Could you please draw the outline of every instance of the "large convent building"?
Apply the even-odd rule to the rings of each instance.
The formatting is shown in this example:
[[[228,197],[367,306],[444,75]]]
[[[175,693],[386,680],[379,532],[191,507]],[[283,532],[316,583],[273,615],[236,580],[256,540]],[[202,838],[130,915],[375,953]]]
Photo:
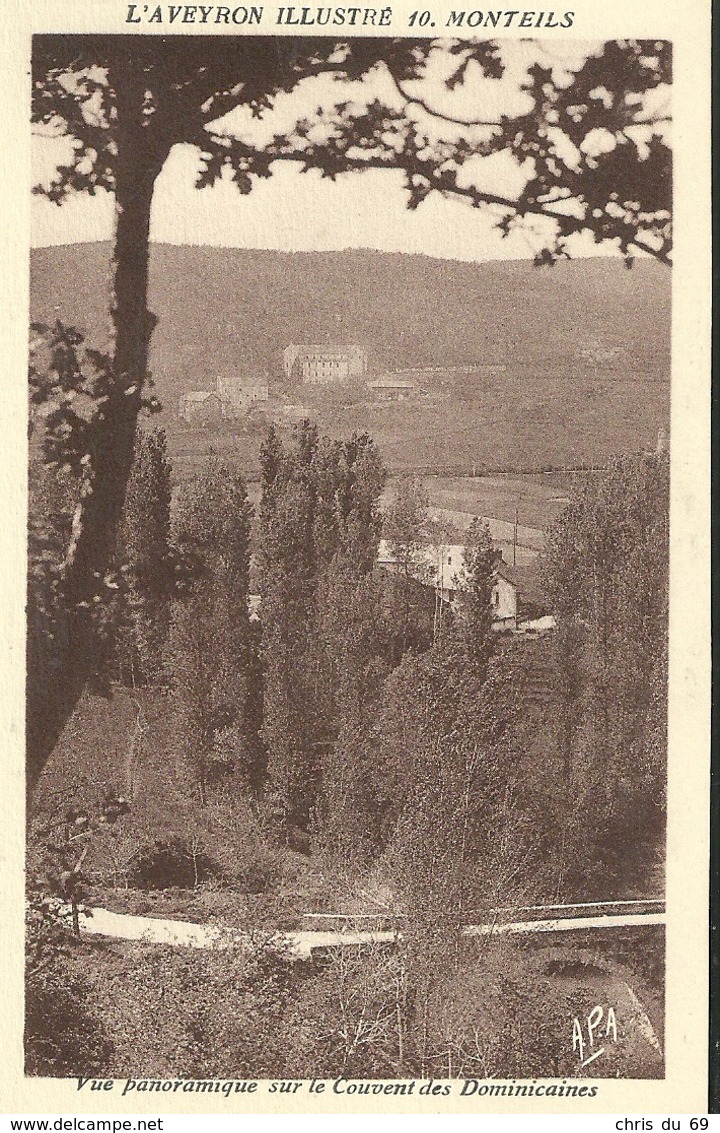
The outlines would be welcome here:
[[[359,345],[302,345],[290,344],[283,353],[283,360],[285,375],[290,380],[313,384],[328,384],[339,383],[355,378],[363,377],[367,371],[367,354]]]

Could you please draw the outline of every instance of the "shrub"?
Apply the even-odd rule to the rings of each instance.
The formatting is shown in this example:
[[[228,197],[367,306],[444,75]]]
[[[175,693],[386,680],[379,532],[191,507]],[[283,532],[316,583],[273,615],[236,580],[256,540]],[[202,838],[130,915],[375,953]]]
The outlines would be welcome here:
[[[107,1074],[114,1046],[107,1035],[103,1018],[93,1001],[93,991],[78,967],[85,964],[89,946],[74,938],[56,902],[36,888],[30,888],[28,896],[26,928],[25,1047],[25,1074],[49,1077],[100,1076]]]
[[[156,839],[142,848],[137,855],[129,871],[128,877],[131,884],[145,890],[163,890],[171,888],[193,888],[205,881],[221,878],[222,872],[215,860],[201,848],[179,835],[173,835],[166,839]]]
[[[88,984],[82,977],[74,973],[70,964],[62,960],[28,977],[25,1004],[25,1074],[49,1077],[99,1077],[107,1074],[114,1046],[105,1034],[102,1022],[92,1009]]]

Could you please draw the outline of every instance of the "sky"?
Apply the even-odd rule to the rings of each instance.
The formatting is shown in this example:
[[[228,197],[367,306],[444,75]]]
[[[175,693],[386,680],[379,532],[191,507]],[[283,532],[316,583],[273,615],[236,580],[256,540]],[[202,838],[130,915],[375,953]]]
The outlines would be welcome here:
[[[414,211],[408,211],[400,172],[378,171],[340,176],[334,183],[315,172],[301,173],[297,165],[278,165],[271,179],[257,183],[250,194],[243,197],[227,179],[200,191],[193,187],[198,168],[197,150],[180,144],[173,149],[156,184],[151,221],[152,242],[296,251],[365,248],[475,261],[532,257],[543,241],[530,230],[516,232],[503,241],[485,211],[433,194]],[[439,70],[415,90],[444,113],[461,113],[480,105],[486,117],[522,111],[526,101],[519,83],[529,63],[539,58],[561,75],[599,45],[568,41],[553,47],[527,40],[502,43],[506,72],[502,80],[489,80],[471,69],[462,89],[449,94]],[[362,103],[377,95],[391,104],[399,98],[388,79],[379,74],[371,83],[343,85],[324,79],[309,80],[291,96],[280,96],[272,115],[257,124],[241,111],[227,116],[216,125],[222,131],[260,140],[301,114],[346,98]],[[114,206],[112,196],[100,191],[95,197],[75,196],[59,207],[36,195],[32,203],[32,245],[40,246],[112,239]],[[69,140],[33,134],[33,183],[48,181],[57,165],[70,159]],[[496,191],[514,193],[524,179],[521,171],[503,156],[485,160],[486,176]],[[596,255],[614,251],[600,248],[589,238],[577,237],[572,251],[577,255]],[[420,109],[413,109],[430,131],[436,127]]]

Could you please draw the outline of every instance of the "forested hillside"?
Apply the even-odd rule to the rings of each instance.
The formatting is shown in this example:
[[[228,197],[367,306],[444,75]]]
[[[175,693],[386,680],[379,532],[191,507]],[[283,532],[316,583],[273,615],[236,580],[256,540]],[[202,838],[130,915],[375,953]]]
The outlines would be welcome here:
[[[303,402],[324,431],[338,438],[366,429],[372,434],[389,469],[468,474],[473,467],[506,470],[606,463],[610,455],[654,447],[659,430],[669,426],[670,275],[665,267],[639,260],[630,271],[616,260],[588,259],[537,269],[528,261],[470,264],[418,256],[363,251],[288,253],[152,245],[150,271],[150,306],[159,319],[151,342],[151,367],[177,476],[184,479],[199,466],[211,447],[223,452],[248,474],[257,475],[262,429],[239,427],[234,436],[184,427],[177,417],[178,395],[193,389],[211,389],[219,375],[269,376],[271,394],[281,391],[281,351],[289,342],[357,342],[368,351],[370,374],[408,368],[422,396],[397,404],[379,404],[356,393],[348,399],[297,389],[286,396]],[[107,338],[110,245],[90,244],[34,250],[32,257],[31,316],[49,323],[59,316],[85,333],[90,344],[103,346]]]
[[[159,319],[152,346],[152,367],[157,377],[178,391],[230,367],[275,368],[281,351],[289,342],[360,342],[368,351],[374,369],[508,362],[556,366],[576,357],[582,347],[619,347],[627,368],[667,370],[670,338],[670,275],[666,268],[651,261],[637,261],[629,271],[616,259],[587,259],[536,269],[530,261],[466,263],[414,255],[361,251],[299,253],[162,245],[151,245],[150,306]],[[33,250],[31,262],[31,313],[36,318],[58,314],[96,339],[102,336],[108,311],[110,244],[85,244]]]

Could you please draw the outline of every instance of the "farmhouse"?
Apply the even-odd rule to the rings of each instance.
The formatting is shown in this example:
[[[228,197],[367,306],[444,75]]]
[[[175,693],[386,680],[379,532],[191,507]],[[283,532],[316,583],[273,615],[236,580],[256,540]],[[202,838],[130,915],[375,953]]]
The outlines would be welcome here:
[[[205,423],[214,422],[220,420],[223,414],[221,400],[216,393],[208,391],[192,391],[181,396],[179,400],[178,410],[179,416],[187,422]]]
[[[462,544],[429,544],[417,550],[410,566],[410,572],[416,580],[436,590],[440,598],[450,603],[454,602],[458,594],[462,592],[466,577],[464,561],[466,547]],[[517,629],[518,615],[518,586],[514,570],[500,558],[495,567],[491,598],[494,630]],[[381,540],[378,551],[378,564],[393,572],[399,570],[399,561],[388,540]]]
[[[364,376],[367,370],[367,354],[359,345],[302,345],[290,344],[283,353],[283,363],[285,374],[288,380],[295,381],[299,380],[309,384],[333,384]]]
[[[216,393],[221,402],[223,417],[233,417],[245,413],[256,405],[267,402],[269,398],[269,388],[267,382],[260,381],[241,376],[233,375],[231,376],[218,376],[216,380]]]

